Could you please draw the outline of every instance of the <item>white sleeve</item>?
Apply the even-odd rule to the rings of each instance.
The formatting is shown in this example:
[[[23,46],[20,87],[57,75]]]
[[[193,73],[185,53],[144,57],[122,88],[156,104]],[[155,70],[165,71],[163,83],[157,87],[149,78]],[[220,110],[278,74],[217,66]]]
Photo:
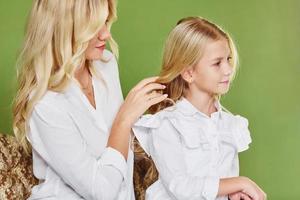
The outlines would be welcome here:
[[[148,115],[143,115],[134,125],[132,128],[133,132],[135,136],[139,142],[140,145],[148,156],[150,156],[149,141],[150,143],[150,131],[154,128],[156,128],[160,126],[160,118],[156,115],[146,114]]]
[[[198,177],[188,173],[186,164],[185,163],[185,157],[181,140],[179,134],[175,128],[168,122],[161,125],[158,129],[152,129],[152,150],[151,155],[154,162],[158,170],[160,178],[165,187],[171,195],[172,194],[177,200],[200,200],[212,200],[216,199],[218,191],[219,185],[219,177],[214,176]]]
[[[76,128],[76,126],[68,115],[54,106],[43,103],[38,103],[34,109],[30,121],[30,134],[35,138],[31,142],[34,150],[40,154],[47,163],[69,186],[86,199],[115,199],[127,173],[127,165],[125,160],[121,153],[112,148],[106,148],[102,154],[98,159],[90,154],[88,151],[87,145]]]
[[[248,120],[245,118],[238,115],[236,115],[235,117],[234,115],[234,120],[231,121],[231,124],[233,128],[233,136],[235,140],[237,148],[237,151],[240,152],[247,150],[249,147],[249,145],[252,141],[248,127]]]

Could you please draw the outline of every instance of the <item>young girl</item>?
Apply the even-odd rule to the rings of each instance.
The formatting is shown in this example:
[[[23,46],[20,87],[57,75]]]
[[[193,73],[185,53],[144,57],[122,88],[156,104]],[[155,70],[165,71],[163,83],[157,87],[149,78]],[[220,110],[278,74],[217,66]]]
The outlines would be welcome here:
[[[169,99],[153,106],[149,110],[151,114],[143,116],[133,127],[133,131],[145,152],[152,157],[159,173],[159,179],[146,190],[146,199],[187,199],[224,200],[229,198],[233,200],[242,199],[262,200],[267,198],[265,193],[252,181],[248,178],[239,176],[238,153],[247,149],[251,141],[247,119],[240,116],[236,116],[223,110],[219,101],[220,97],[228,91],[232,80],[237,69],[237,53],[233,42],[229,35],[222,30],[216,25],[200,17],[189,17],[179,21],[168,37],[165,47],[162,68],[158,82],[166,86],[165,92],[169,95]]]

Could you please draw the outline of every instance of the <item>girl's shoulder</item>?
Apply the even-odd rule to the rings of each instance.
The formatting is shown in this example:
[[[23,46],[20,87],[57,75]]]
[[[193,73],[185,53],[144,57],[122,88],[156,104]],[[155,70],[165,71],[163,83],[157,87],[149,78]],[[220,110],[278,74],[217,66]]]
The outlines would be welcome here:
[[[230,112],[226,110],[222,110],[221,112],[223,120],[227,123],[231,124],[232,125],[241,125],[248,126],[248,119],[245,117],[237,114],[233,114]]]
[[[150,138],[170,139],[171,137],[175,140],[183,140],[188,142],[186,143],[195,143],[192,141],[202,140],[202,134],[198,132],[201,131],[193,119],[183,113],[182,110],[178,104],[174,105],[166,108],[154,114],[150,114],[144,115],[135,123],[133,127],[133,131],[138,140],[142,143],[148,143],[144,141],[146,141]]]
[[[151,144],[150,140],[151,141],[155,138],[166,138],[170,139],[170,136],[177,137],[178,137],[177,132],[173,124],[172,118],[173,119],[177,118],[176,117],[176,108],[175,106],[171,106],[154,114],[148,114],[144,115],[133,125],[132,130],[140,145],[149,156],[150,154]]]
[[[226,111],[222,111],[222,118],[220,126],[222,130],[223,134],[228,135],[232,137],[239,153],[240,152],[247,150],[249,147],[249,145],[252,141],[248,125],[249,127],[248,119],[244,117],[239,115],[235,115]]]
[[[223,110],[221,111],[222,125],[223,127],[229,129],[248,129],[248,125],[249,125],[248,119],[242,116],[237,114],[233,114],[228,111],[223,111]]]
[[[172,121],[178,118],[178,111],[175,105],[174,106],[168,107],[154,114],[147,114],[142,116],[134,125],[134,127],[141,127],[149,129],[158,129],[165,125],[169,124]]]

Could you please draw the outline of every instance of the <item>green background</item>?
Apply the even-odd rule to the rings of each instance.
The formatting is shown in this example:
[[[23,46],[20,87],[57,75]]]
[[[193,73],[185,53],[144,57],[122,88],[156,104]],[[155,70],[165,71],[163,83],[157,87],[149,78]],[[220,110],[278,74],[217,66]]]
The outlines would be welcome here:
[[[112,32],[120,47],[120,73],[124,96],[140,80],[148,76],[156,75],[159,71],[164,40],[171,29],[180,18],[188,16],[203,16],[220,25],[226,30],[230,32],[237,44],[240,57],[241,66],[230,92],[223,98],[222,102],[231,112],[241,114],[249,119],[253,142],[250,149],[240,155],[241,175],[248,176],[257,182],[268,195],[268,199],[275,200],[300,200],[300,194],[300,143],[300,104],[299,83],[300,21],[300,0],[254,0],[250,1],[232,0],[223,1],[209,0],[119,0],[118,11],[119,19],[113,28]],[[15,61],[22,42],[26,18],[30,8],[31,0],[12,0],[10,1],[0,1],[0,94],[0,132],[11,133],[11,104],[15,91],[16,78]]]

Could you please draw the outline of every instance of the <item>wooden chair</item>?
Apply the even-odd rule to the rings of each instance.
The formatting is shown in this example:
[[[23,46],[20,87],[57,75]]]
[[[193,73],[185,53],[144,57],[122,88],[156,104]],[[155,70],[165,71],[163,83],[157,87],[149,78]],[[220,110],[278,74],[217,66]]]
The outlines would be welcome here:
[[[31,188],[39,182],[33,175],[32,164],[32,160],[31,156],[26,155],[24,151],[13,136],[2,134],[0,132],[0,200],[18,200],[27,199],[31,192]]]
[[[158,179],[158,173],[153,161],[152,161],[151,157],[148,157],[147,155],[141,147],[135,137],[134,144],[134,173],[133,177],[135,194],[136,200],[144,200],[145,198],[145,192],[148,187]]]
[[[38,184],[38,180],[34,177],[33,173],[32,164],[32,157],[26,154],[22,148],[17,142],[14,136],[2,134],[0,132],[0,200],[20,200],[27,199],[30,195],[31,189],[34,185]],[[157,180],[158,174],[153,162],[151,158],[147,156],[136,140],[134,142],[135,153],[134,164],[134,188],[136,200],[145,200],[145,191],[151,184]]]

